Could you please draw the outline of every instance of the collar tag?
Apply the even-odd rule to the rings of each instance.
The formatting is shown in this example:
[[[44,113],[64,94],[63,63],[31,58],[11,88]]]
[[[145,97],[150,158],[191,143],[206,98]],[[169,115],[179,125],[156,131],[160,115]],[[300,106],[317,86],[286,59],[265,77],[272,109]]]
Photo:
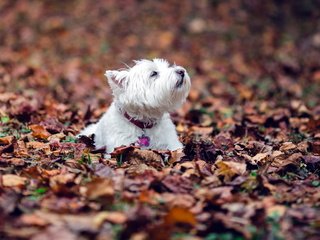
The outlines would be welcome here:
[[[138,137],[137,144],[142,147],[149,147],[150,145],[150,139],[147,135],[146,137],[144,134],[142,136]]]

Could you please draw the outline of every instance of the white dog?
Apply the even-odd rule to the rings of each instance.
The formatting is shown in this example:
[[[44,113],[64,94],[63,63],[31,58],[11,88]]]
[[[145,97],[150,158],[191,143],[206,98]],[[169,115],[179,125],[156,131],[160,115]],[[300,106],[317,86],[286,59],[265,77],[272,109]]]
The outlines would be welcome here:
[[[118,146],[135,144],[142,148],[161,149],[176,150],[183,147],[179,140],[173,123],[170,117],[169,113],[179,107],[185,100],[189,92],[191,84],[190,79],[185,69],[180,66],[170,65],[166,60],[160,59],[144,60],[135,61],[135,65],[131,68],[119,71],[111,70],[107,70],[105,75],[113,92],[114,100],[108,110],[96,124],[90,125],[82,131],[79,135],[89,135],[94,134],[95,148],[106,146],[106,152],[110,153]]]

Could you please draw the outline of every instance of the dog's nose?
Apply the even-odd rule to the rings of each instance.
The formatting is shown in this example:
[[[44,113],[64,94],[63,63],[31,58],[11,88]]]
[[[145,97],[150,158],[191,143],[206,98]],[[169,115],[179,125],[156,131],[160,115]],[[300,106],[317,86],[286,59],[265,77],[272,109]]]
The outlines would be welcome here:
[[[183,78],[184,78],[185,72],[184,70],[180,69],[178,70],[176,70],[177,75],[178,74]]]

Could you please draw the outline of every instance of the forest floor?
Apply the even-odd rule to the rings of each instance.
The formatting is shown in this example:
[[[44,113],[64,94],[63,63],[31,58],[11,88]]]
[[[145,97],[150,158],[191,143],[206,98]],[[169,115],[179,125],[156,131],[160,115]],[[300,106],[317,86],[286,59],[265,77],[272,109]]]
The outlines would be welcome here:
[[[320,59],[319,5],[314,1],[185,1],[124,1],[46,1],[2,1],[0,5],[0,239],[207,239],[319,239],[320,227]],[[186,67],[192,79],[192,89],[186,103],[172,117],[185,148],[180,152],[142,150],[135,147],[122,147],[113,152],[111,159],[104,159],[101,149],[95,149],[91,139],[75,137],[84,126],[98,120],[111,102],[111,93],[103,74],[106,69],[116,69],[124,66],[122,62],[132,65],[131,59],[162,57]]]

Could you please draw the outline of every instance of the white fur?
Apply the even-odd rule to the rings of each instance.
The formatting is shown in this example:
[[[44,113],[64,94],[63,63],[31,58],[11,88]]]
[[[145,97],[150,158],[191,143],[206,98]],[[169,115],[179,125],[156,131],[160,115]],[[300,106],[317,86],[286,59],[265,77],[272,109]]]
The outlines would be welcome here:
[[[191,84],[190,79],[184,68],[175,65],[171,66],[166,60],[160,59],[151,60],[143,60],[135,61],[136,65],[131,68],[119,71],[106,71],[105,75],[108,79],[109,84],[112,90],[114,98],[113,102],[107,111],[97,123],[89,126],[82,131],[79,135],[89,135],[94,134],[94,139],[96,148],[106,146],[106,152],[111,153],[117,146],[133,144],[137,142],[138,138],[143,135],[150,137],[150,146],[147,148],[156,149],[178,150],[184,146],[179,142],[175,127],[170,118],[169,113],[179,107],[185,100],[189,92]],[[125,111],[133,118],[145,122],[154,122],[155,124],[152,128],[143,130],[136,126],[123,116]],[[179,70],[183,70],[185,74],[182,82],[182,76],[178,74]],[[153,71],[158,72],[157,76],[151,76]],[[178,83],[183,82],[180,87]]]

